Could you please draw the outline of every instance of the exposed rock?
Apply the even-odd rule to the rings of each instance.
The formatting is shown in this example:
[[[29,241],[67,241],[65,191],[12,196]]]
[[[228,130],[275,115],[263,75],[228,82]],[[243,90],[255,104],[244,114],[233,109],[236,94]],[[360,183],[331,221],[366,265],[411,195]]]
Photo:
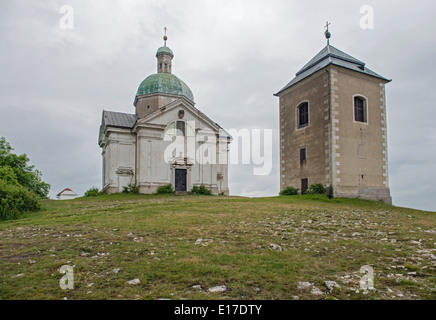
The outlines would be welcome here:
[[[319,288],[315,287],[313,287],[311,291],[311,294],[316,295],[322,295],[324,294]]]
[[[281,246],[273,243],[272,242],[269,246],[269,247],[271,250],[275,250],[282,251],[283,250]]]
[[[227,287],[223,285],[222,286],[218,286],[212,287],[207,290],[210,292],[222,292],[227,291]]]
[[[297,288],[299,289],[303,289],[303,290],[313,286],[313,284],[309,282],[298,282],[298,284]]]
[[[340,289],[340,286],[334,281],[325,281],[325,284],[329,292],[332,292],[334,288],[336,288]]]
[[[140,280],[138,279],[134,279],[129,281],[126,283],[130,285],[135,285],[140,283]]]
[[[213,243],[213,239],[206,239],[198,238],[195,243],[195,245],[200,245],[200,244],[204,246],[208,246],[212,241]]]

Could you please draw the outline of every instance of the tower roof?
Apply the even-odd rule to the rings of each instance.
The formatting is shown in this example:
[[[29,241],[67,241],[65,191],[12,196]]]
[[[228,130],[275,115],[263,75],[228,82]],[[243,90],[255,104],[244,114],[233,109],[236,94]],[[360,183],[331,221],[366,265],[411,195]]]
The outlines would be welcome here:
[[[304,66],[297,72],[295,78],[279,91],[275,95],[279,94],[297,83],[313,74],[319,70],[324,68],[331,64],[346,68],[351,70],[381,79],[389,82],[392,80],[385,78],[371,70],[366,67],[365,63],[353,57],[329,44],[321,50],[321,51]]]

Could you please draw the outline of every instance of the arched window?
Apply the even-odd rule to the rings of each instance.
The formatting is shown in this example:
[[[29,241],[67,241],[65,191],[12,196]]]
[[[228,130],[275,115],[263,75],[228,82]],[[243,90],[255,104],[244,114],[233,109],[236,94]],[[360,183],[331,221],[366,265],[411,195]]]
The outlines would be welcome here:
[[[309,106],[308,102],[304,102],[300,104],[297,109],[298,115],[298,128],[302,128],[303,127],[308,126],[309,122]]]
[[[179,136],[184,136],[186,135],[185,128],[185,122],[183,121],[176,121],[176,125],[177,129],[176,134]]]
[[[170,123],[167,127],[165,131],[165,135],[168,136],[178,136],[193,137],[195,136],[195,132],[194,130],[189,123],[181,120],[177,120]]]
[[[360,96],[355,96],[354,99],[354,119],[356,122],[360,122],[367,123],[367,102],[365,98]]]

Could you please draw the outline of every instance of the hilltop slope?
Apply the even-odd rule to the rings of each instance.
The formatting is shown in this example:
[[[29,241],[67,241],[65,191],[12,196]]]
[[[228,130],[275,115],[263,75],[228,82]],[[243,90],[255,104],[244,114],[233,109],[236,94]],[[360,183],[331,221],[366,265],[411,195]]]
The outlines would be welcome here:
[[[43,201],[44,210],[15,221],[0,222],[0,299],[137,299],[333,299],[435,299],[436,261],[436,214],[391,206],[371,201],[304,196],[261,198],[182,196],[113,195],[63,201]],[[360,288],[359,281],[363,275],[359,270],[365,264],[374,268],[374,290],[365,291]],[[59,283],[62,276],[58,269],[64,265],[71,265],[74,271],[74,289],[61,290]],[[209,293],[208,288],[225,285],[226,291]],[[330,290],[324,281],[335,281],[338,286]],[[140,283],[129,284],[136,278]]]

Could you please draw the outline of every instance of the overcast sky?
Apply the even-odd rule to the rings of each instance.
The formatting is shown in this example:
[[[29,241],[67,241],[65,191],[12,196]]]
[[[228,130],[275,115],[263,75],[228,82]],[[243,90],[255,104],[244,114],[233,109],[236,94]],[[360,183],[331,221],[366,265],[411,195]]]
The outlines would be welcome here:
[[[436,211],[436,110],[434,102],[436,42],[435,1],[388,1],[262,0],[233,0],[207,1],[203,0],[141,1],[77,0],[25,1],[1,0],[0,6],[0,136],[5,136],[18,154],[27,153],[32,162],[43,174],[43,180],[51,184],[51,198],[68,186],[81,196],[91,186],[101,187],[101,150],[97,143],[102,110],[134,113],[133,101],[137,89],[142,80],[156,71],[156,49],[163,45],[163,27],[168,27],[168,46],[174,51],[173,72],[189,86],[194,94],[196,107],[226,129],[273,129],[273,168],[270,175],[254,177],[251,165],[231,165],[229,175],[231,195],[270,196],[279,193],[278,99],[272,95],[293,79],[296,72],[325,46],[324,27],[327,20],[331,22],[331,44],[366,63],[369,68],[393,81],[386,86],[387,102],[390,187],[394,205]],[[74,30],[61,29],[60,21],[64,15],[59,11],[64,4],[74,8]],[[374,29],[362,29],[359,23],[364,14],[359,11],[365,4],[374,8]]]

